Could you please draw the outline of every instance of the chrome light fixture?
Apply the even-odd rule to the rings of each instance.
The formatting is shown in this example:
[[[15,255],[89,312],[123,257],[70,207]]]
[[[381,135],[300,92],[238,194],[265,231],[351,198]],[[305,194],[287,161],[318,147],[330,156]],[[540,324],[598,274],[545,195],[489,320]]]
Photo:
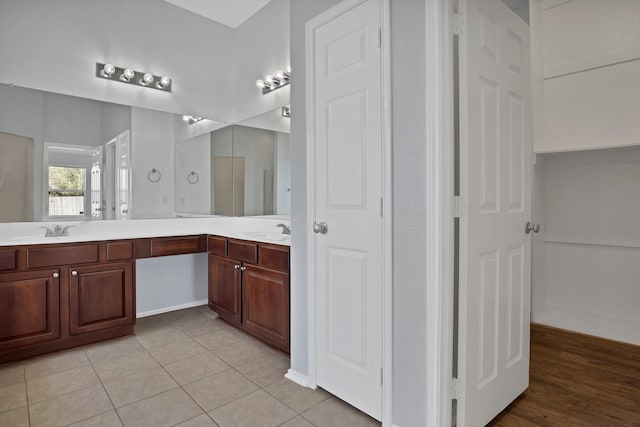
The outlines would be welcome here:
[[[172,90],[172,81],[169,77],[163,76],[157,76],[150,73],[146,73],[140,72],[128,67],[120,67],[110,64],[96,63],[96,71],[95,76],[99,78],[147,87],[169,92]]]
[[[182,117],[183,121],[188,122],[189,125],[191,125],[198,122],[204,120],[202,119],[204,118],[190,115],[183,115]]]
[[[277,70],[274,75],[266,75],[264,79],[260,79],[256,81],[256,86],[262,89],[263,95],[271,92],[280,88],[288,85],[291,81],[291,67],[287,65],[286,71]]]
[[[114,74],[116,70],[115,66],[111,64],[105,64],[100,71],[100,76],[106,78],[111,78]]]
[[[281,114],[283,117],[290,118],[291,113],[291,109],[290,105],[286,105],[288,106],[283,106],[281,110]]]
[[[135,76],[135,72],[133,69],[129,68],[125,68],[122,72],[119,77],[121,81],[126,82],[131,82],[131,81]]]

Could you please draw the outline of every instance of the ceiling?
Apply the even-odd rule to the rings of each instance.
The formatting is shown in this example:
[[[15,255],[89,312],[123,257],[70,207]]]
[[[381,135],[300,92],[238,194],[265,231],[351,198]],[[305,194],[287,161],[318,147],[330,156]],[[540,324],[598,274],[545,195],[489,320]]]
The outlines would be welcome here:
[[[271,0],[164,0],[170,3],[233,28],[236,28],[267,4]]]

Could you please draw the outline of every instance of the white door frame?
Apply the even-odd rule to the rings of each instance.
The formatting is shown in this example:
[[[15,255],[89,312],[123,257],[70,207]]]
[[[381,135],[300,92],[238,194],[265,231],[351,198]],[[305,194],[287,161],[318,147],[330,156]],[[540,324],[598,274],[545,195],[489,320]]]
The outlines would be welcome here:
[[[383,335],[382,339],[383,345],[382,426],[392,426],[392,390],[393,386],[392,365],[393,344],[392,333],[393,300],[392,277],[392,216],[391,120],[391,84],[390,73],[391,67],[390,44],[390,0],[381,0],[382,58],[382,90],[383,120],[382,126],[383,160],[382,174],[383,190],[383,246],[382,250],[383,268]],[[307,179],[307,216],[306,220],[307,248],[308,324],[308,355],[309,387],[317,388],[316,355],[316,276],[314,234],[311,226],[315,219],[315,181],[314,136],[315,98],[313,89],[314,61],[309,55],[314,46],[313,33],[315,29],[367,0],[345,0],[306,23],[306,42],[305,51],[307,55],[306,66]]]
[[[426,113],[427,143],[425,171],[426,175],[426,268],[427,272],[425,309],[427,314],[426,335],[427,349],[426,354],[427,426],[450,426],[452,403],[454,396],[452,376],[453,369],[454,246],[454,144],[453,41],[453,13],[456,0],[426,1],[426,77]]]

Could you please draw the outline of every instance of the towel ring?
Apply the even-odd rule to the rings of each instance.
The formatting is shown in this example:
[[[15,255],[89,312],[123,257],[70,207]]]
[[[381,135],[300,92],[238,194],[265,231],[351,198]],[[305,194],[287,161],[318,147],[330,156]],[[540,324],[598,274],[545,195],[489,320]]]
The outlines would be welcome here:
[[[159,182],[162,176],[159,170],[152,168],[147,175],[148,180],[153,183]]]
[[[194,171],[191,171],[187,178],[188,183],[193,184],[195,184],[199,182],[199,174]]]

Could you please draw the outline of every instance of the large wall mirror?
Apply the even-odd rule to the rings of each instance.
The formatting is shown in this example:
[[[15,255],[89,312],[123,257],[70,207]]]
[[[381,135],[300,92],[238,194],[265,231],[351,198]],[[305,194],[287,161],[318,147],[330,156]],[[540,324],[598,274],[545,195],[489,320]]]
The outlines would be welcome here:
[[[242,122],[198,135],[175,143],[175,177],[176,211],[178,215],[209,215],[242,216],[285,215],[290,214],[290,163],[289,118],[282,115],[282,109],[278,109]]]
[[[0,83],[0,222],[157,218],[203,215],[244,216],[289,214],[290,192],[289,119],[282,116],[280,109],[234,124],[205,119],[195,122],[180,115],[47,92]]]

